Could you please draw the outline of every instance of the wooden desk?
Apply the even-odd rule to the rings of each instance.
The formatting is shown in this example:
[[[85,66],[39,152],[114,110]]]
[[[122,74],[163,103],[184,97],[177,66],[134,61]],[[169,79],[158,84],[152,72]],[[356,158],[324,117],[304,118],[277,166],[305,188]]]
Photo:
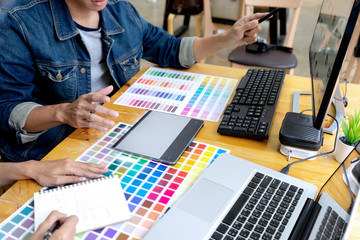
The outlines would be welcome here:
[[[219,123],[211,122],[206,122],[203,128],[196,137],[197,141],[202,142],[231,150],[231,154],[235,155],[278,171],[288,164],[287,158],[279,152],[280,144],[278,137],[281,124],[286,112],[291,111],[292,99],[293,92],[300,90],[306,91],[311,89],[310,79],[288,75],[285,79],[270,133],[269,139],[261,141],[219,135],[216,130]],[[103,136],[103,133],[89,129],[78,129],[49,153],[43,160],[56,159],[70,157],[74,159],[78,157],[100,138]],[[321,187],[338,165],[332,155],[328,155],[312,161],[305,162],[294,165],[290,170],[289,175],[293,176],[314,184],[318,187]],[[17,182],[6,192],[0,197],[0,221],[2,221],[34,195],[32,194],[42,188],[32,180],[23,180]],[[143,69],[121,89],[113,96],[110,103],[104,105],[120,112],[120,117],[115,121],[133,124],[145,113],[145,110],[111,104],[145,71]],[[197,65],[186,71],[239,79],[246,73],[246,70],[236,68],[232,68],[201,64]],[[349,113],[352,113],[356,104],[360,102],[360,86],[349,84],[348,89],[349,107],[345,110]],[[334,136],[325,135],[325,146],[321,147],[321,152],[326,152],[331,150],[333,146]],[[359,209],[356,223],[353,228],[352,239],[357,239],[360,234],[360,209]],[[311,108],[311,102],[310,97],[303,97],[301,101],[300,109],[306,109]],[[352,157],[358,156],[354,152]]]

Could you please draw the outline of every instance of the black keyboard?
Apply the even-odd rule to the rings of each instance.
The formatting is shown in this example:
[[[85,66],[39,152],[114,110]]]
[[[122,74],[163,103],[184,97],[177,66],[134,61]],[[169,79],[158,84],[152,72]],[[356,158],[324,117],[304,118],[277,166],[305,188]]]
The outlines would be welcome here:
[[[229,240],[260,239],[264,240],[271,239],[280,239],[291,216],[304,190],[295,186],[264,174],[257,172],[253,177],[235,203],[212,235],[210,240]]]
[[[217,130],[220,134],[242,137],[264,139],[269,137],[269,131],[275,112],[276,107],[285,75],[285,71],[281,70],[249,69],[238,85],[234,96],[231,103],[226,108],[223,115],[223,118]]]
[[[341,239],[344,233],[347,224],[346,224],[345,220],[341,217],[329,206],[328,207],[325,214],[318,231],[315,239],[318,240],[337,239]]]

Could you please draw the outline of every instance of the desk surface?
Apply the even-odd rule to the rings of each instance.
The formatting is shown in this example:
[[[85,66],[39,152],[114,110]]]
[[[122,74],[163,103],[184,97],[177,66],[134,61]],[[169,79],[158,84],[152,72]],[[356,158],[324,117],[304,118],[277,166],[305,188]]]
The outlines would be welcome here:
[[[292,95],[294,91],[307,91],[311,89],[311,86],[309,78],[290,76],[286,76],[270,132],[269,139],[260,141],[219,135],[216,130],[219,123],[206,121],[203,128],[196,137],[197,141],[202,142],[231,150],[231,154],[235,155],[278,171],[288,164],[287,157],[283,156],[279,151],[280,145],[278,135],[282,121],[286,113],[292,109]],[[78,157],[100,138],[105,134],[91,129],[78,129],[49,153],[43,160],[49,160],[69,157],[75,159]],[[312,183],[318,187],[321,187],[338,165],[333,156],[334,155],[327,155],[314,160],[297,164],[291,167],[289,175],[303,180]],[[39,191],[42,187],[31,180],[22,180],[17,182],[6,192],[0,197],[0,221],[2,221],[10,215],[30,198],[32,197],[34,192]],[[145,114],[146,110],[116,105],[112,103],[145,71],[143,70],[137,74],[121,89],[113,96],[110,103],[105,105],[110,108],[118,111],[120,116],[116,121],[133,124]],[[223,67],[211,65],[199,64],[186,71],[239,79],[247,72],[243,69]],[[355,103],[360,102],[360,96],[356,93],[360,93],[360,85],[350,85],[348,88],[349,107],[346,109],[347,113],[352,113],[355,107]],[[360,208],[359,208],[355,224],[352,229],[351,239],[357,239],[360,234]],[[325,140],[325,145],[319,150],[323,152],[331,151],[333,144],[334,136],[326,135]],[[307,109],[311,108],[311,100],[309,96],[305,96],[300,99],[301,103],[300,109]],[[358,154],[354,152],[351,157],[355,158]]]

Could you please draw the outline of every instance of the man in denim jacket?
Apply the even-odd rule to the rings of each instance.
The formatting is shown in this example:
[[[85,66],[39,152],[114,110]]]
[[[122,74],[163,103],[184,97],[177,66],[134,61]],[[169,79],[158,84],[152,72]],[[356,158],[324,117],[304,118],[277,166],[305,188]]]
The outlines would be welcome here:
[[[92,128],[103,131],[114,125],[114,121],[92,113],[98,113],[111,118],[118,118],[118,113],[95,103],[109,103],[109,94],[122,86],[140,69],[139,63],[142,58],[164,67],[188,68],[200,60],[225,47],[240,45],[256,41],[256,34],[260,29],[257,20],[266,14],[256,14],[243,18],[236,22],[230,30],[207,38],[177,38],[154,26],[143,19],[127,0],[20,0],[3,8],[0,14],[0,154],[7,161],[24,161],[28,159],[41,159],[53,148],[76,128]]]

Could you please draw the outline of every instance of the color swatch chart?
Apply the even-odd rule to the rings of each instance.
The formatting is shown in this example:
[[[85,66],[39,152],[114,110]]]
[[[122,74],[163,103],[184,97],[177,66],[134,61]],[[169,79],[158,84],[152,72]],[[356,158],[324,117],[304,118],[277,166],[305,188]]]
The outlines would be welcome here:
[[[128,90],[121,95],[114,103],[115,104],[165,112],[206,120],[217,122],[227,103],[236,85],[237,80],[200,74],[150,67],[135,83],[130,86]]]
[[[160,163],[112,149],[112,147],[132,126],[121,123],[116,126],[79,157],[76,161],[99,163],[106,164],[109,171],[106,175],[114,174],[121,179],[121,183],[132,217],[129,221],[113,225],[100,229],[79,234],[76,235],[75,239],[94,240],[119,239],[123,240],[127,239],[131,240],[142,239],[153,225],[156,220],[174,200],[181,196],[193,183],[206,166],[212,162],[220,154],[229,151],[210,145],[196,142],[192,142],[176,164],[172,166]],[[32,198],[7,219],[0,224],[0,240],[28,239],[34,231],[34,205],[33,198]]]

